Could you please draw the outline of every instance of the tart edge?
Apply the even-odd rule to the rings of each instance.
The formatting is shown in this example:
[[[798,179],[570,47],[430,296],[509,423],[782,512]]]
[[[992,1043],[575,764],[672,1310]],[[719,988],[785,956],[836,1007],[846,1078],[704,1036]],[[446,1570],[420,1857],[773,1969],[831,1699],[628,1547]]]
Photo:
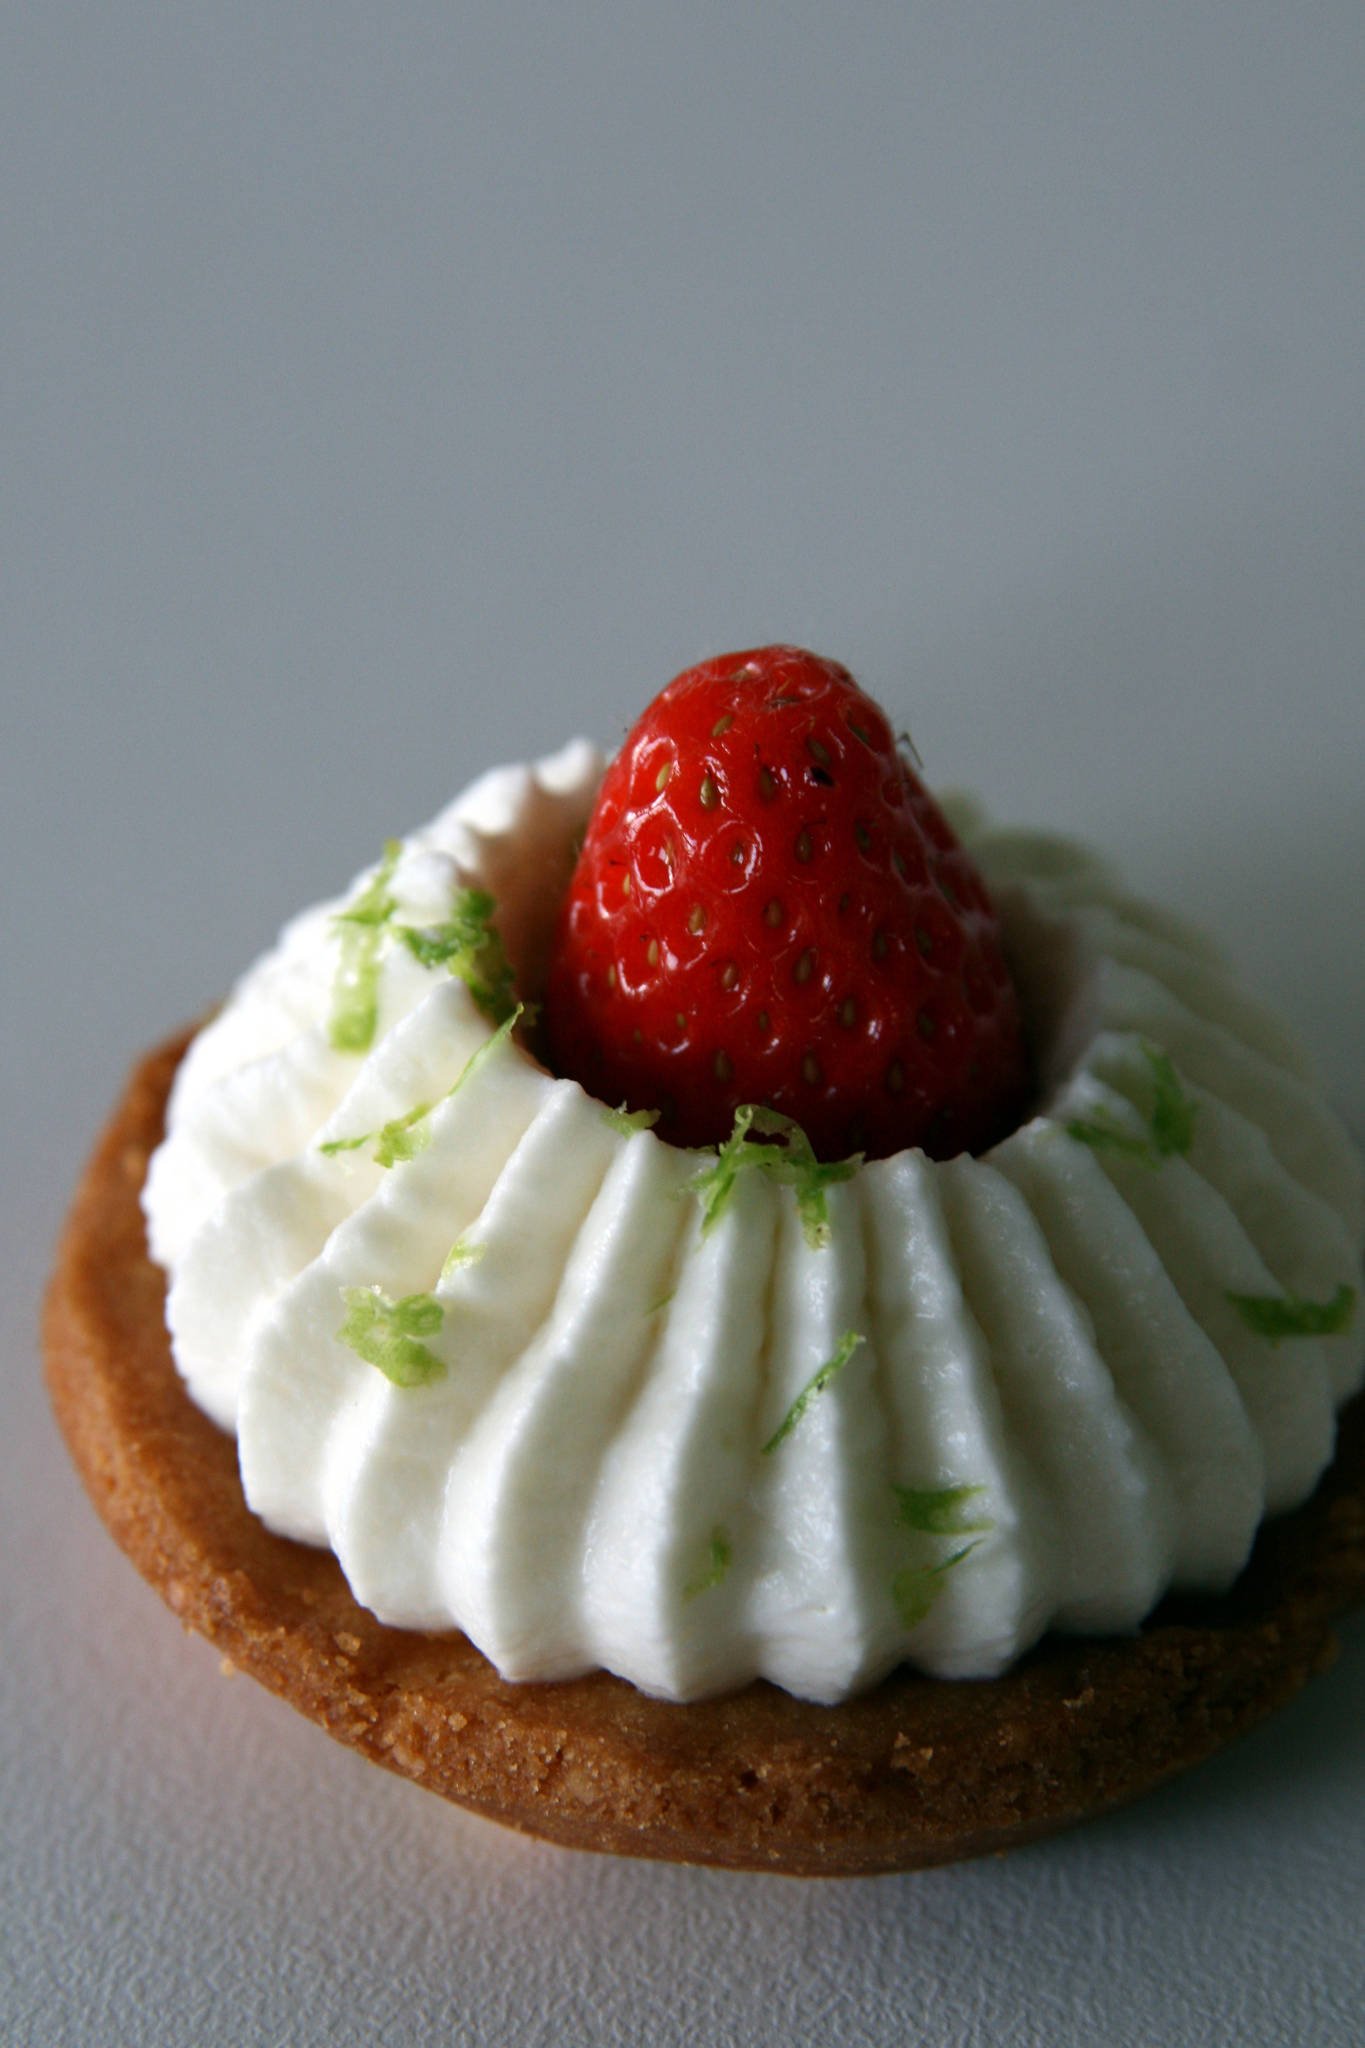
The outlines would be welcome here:
[[[1214,1601],[1168,1600],[1135,1636],[1100,1641],[1052,1636],[998,1680],[944,1682],[902,1668],[869,1692],[833,1709],[796,1699],[761,1681],[726,1697],[681,1705],[652,1698],[605,1672],[554,1684],[508,1684],[464,1637],[385,1628],[353,1600],[333,1556],[270,1534],[242,1499],[234,1442],[192,1404],[174,1367],[164,1320],[164,1278],[147,1253],[139,1195],[176,1069],[192,1033],[182,1032],[138,1062],[85,1170],[64,1230],[43,1316],[47,1377],[54,1409],[81,1479],[114,1539],[187,1627],[211,1640],[227,1660],[361,1754],[477,1813],[563,1846],[790,1875],[860,1875],[914,1869],[1010,1848],[1124,1803],[1224,1747],[1287,1701],[1337,1654],[1332,1619],[1365,1598],[1365,1395],[1340,1414],[1337,1458],[1307,1505],[1262,1527],[1250,1563],[1228,1597]]]

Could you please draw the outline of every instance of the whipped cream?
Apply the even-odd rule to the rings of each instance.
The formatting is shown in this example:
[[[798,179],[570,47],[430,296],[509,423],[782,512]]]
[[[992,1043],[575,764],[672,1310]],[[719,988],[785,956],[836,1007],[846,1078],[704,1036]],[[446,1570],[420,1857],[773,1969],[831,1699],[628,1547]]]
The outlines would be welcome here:
[[[1259,1521],[1306,1498],[1332,1455],[1335,1413],[1365,1372],[1365,1316],[1358,1311],[1365,1196],[1361,1164],[1287,1028],[1237,988],[1216,946],[1179,918],[1134,899],[1095,856],[1056,837],[992,830],[966,805],[954,817],[993,894],[1039,1056],[1039,1113],[985,1156],[934,1163],[915,1151],[863,1166],[804,1201],[788,1177],[741,1171],[717,1202],[716,1155],[673,1149],[542,1068],[435,945],[417,943],[486,891],[522,997],[539,994],[556,908],[604,766],[600,754],[580,741],[547,761],[488,774],[342,895],[293,921],[186,1053],[144,1194],[150,1246],[169,1276],[168,1318],[177,1363],[193,1399],[237,1440],[247,1502],[274,1531],[333,1549],[357,1599],[389,1625],[465,1632],[507,1678],[547,1680],[605,1667],[651,1693],[687,1700],[765,1677],[799,1696],[833,1703],[908,1661],[943,1677],[997,1674],[1048,1629],[1111,1633],[1134,1629],[1167,1589],[1223,1590],[1241,1570]]]

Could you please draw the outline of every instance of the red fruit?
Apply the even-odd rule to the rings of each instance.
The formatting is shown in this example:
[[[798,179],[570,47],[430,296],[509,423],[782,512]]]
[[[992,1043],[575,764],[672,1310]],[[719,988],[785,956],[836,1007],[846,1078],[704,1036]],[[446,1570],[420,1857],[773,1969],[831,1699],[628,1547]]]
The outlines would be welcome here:
[[[915,1145],[940,1158],[986,1147],[1017,1122],[1029,1083],[1017,998],[1001,953],[998,925],[979,875],[930,796],[898,753],[885,717],[840,665],[788,646],[723,656],[677,676],[646,710],[606,773],[556,930],[545,1000],[551,1062],[607,1104],[660,1111],[657,1134],[679,1146],[722,1143],[741,1103],[765,1104],[796,1120],[825,1161],[859,1150],[878,1158]]]

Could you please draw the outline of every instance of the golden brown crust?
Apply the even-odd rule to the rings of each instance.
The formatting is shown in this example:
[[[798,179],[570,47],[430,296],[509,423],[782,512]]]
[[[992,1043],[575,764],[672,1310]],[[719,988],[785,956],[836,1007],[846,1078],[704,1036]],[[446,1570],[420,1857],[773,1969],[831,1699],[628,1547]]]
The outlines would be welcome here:
[[[568,1846],[792,1874],[862,1874],[929,1865],[1022,1843],[1126,1800],[1216,1751],[1288,1699],[1336,1654],[1331,1618],[1365,1596],[1365,1401],[1346,1413],[1336,1462],[1312,1503],[1266,1528],[1233,1595],[1217,1603],[1166,1605],[1137,1637],[1101,1642],[1052,1639],[994,1683],[944,1683],[903,1671],[841,1708],[817,1708],[760,1682],[731,1697],[682,1707],[654,1700],[605,1673],[554,1685],[508,1685],[462,1636],[430,1637],[383,1627],[354,1602],[332,1556],[273,1536],[249,1513],[240,1490],[234,1444],[191,1404],[174,1369],[163,1320],[163,1277],[147,1256],[138,1196],[184,1040],[175,1040],[139,1065],[89,1165],[69,1218],[46,1308],[47,1375],[54,1405],[82,1479],[114,1537],[187,1626],[207,1636],[238,1666],[365,1755],[479,1813]]]

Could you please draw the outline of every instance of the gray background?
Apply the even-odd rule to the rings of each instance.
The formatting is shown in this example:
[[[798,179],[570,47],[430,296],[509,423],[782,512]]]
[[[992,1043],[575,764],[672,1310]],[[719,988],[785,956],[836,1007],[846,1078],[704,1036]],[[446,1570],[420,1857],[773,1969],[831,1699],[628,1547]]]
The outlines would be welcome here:
[[[999,814],[1100,838],[1139,884],[1219,926],[1256,987],[1298,1020],[1350,1121],[1365,1128],[1365,707],[1365,362],[1365,12],[1342,4],[624,5],[48,4],[0,19],[0,537],[4,1082],[0,2023],[15,2043],[920,2042],[933,2044],[1358,2043],[1364,1982],[1365,1629],[1329,1678],[1239,1750],[1130,1812],[999,1863],[826,1887],[581,1858],[506,1836],[360,1764],[186,1639],[105,1540],[63,1458],[36,1379],[35,1301],[79,1161],[134,1052],[204,1006],[297,906],[331,889],[478,770],[588,731],[609,742],[674,670],[711,651],[786,637],[842,657],[911,729],[936,781],[975,785]]]

